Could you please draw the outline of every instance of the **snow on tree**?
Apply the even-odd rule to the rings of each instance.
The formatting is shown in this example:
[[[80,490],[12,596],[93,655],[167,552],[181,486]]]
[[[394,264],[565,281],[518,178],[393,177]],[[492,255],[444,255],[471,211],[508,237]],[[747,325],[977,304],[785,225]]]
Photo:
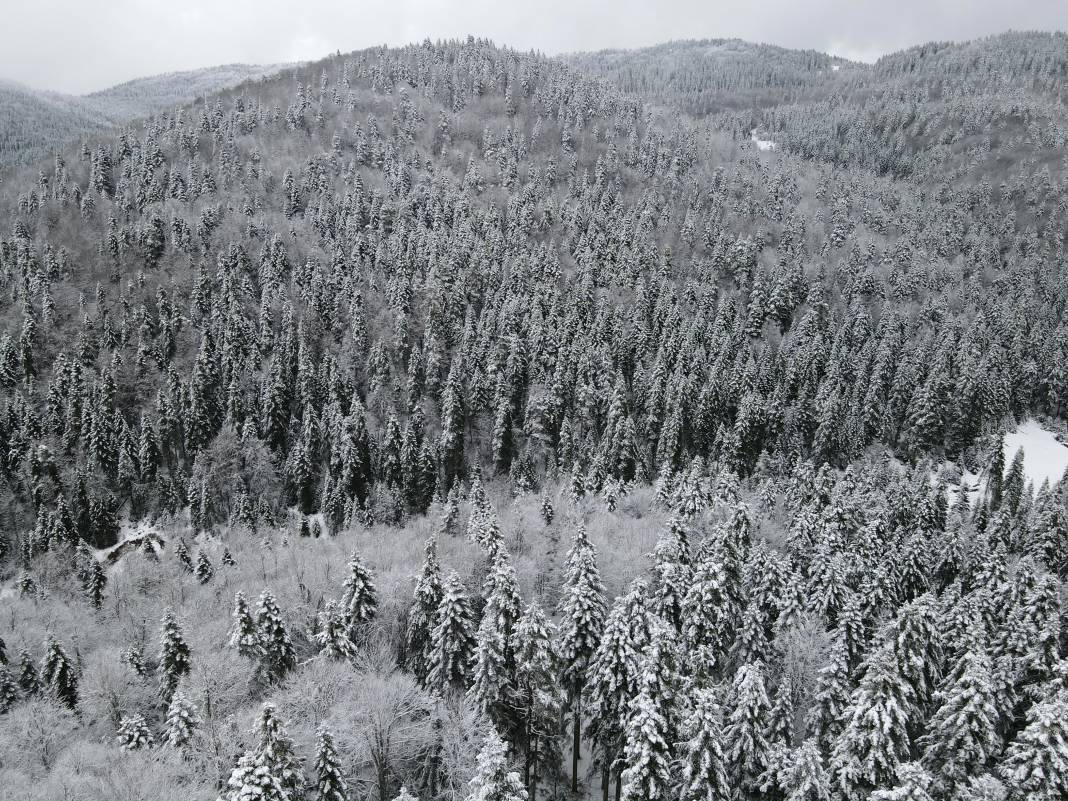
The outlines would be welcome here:
[[[343,774],[332,735],[325,725],[320,725],[316,733],[316,749],[314,763],[316,778],[317,801],[349,801],[350,796],[347,782]]]
[[[671,703],[671,698],[662,696],[663,687],[654,654],[645,659],[640,676],[638,693],[632,703],[627,719],[623,757],[622,788],[621,801],[657,800],[669,798],[674,784],[672,742],[668,719],[661,711]]]
[[[204,550],[200,550],[197,557],[195,572],[195,576],[201,584],[208,584],[214,576],[214,568],[207,554]]]
[[[515,689],[513,703],[516,712],[520,741],[525,745],[526,757],[525,775],[529,777],[529,793],[531,798],[536,798],[538,778],[549,773],[559,764],[559,722],[566,699],[558,680],[559,672],[555,651],[556,629],[536,603],[532,603],[524,612],[517,625],[513,637],[513,647],[516,663]]]
[[[442,585],[442,598],[435,616],[437,621],[431,637],[432,644],[426,686],[442,693],[449,689],[464,690],[469,685],[475,642],[473,629],[473,616],[464,586],[458,574],[453,570]]]
[[[238,654],[245,658],[258,661],[262,654],[262,648],[255,622],[244,594],[238,591],[235,595],[234,607],[232,615],[232,625],[229,638],[229,645],[237,650]]]
[[[1026,725],[1007,749],[999,771],[1014,796],[1041,801],[1051,801],[1068,797],[1068,691],[1062,690],[1051,698],[1035,703],[1027,713]]]
[[[349,634],[349,629],[347,617],[339,603],[331,599],[326,602],[318,620],[318,630],[315,635],[315,641],[319,647],[320,653],[331,659],[340,660],[348,660],[354,657],[356,653],[356,648]]]
[[[360,559],[358,554],[354,551],[348,563],[349,574],[344,583],[344,594],[341,602],[347,619],[350,637],[355,642],[359,641],[361,630],[376,615],[378,604],[377,591],[373,583],[373,576]]]
[[[436,624],[436,615],[441,602],[442,592],[441,571],[437,556],[436,538],[432,536],[426,540],[424,548],[424,559],[419,578],[415,587],[413,603],[408,614],[405,638],[405,649],[407,665],[420,682],[425,683],[429,669],[429,665],[432,642],[431,635]]]
[[[255,620],[258,641],[261,647],[261,665],[268,677],[275,679],[280,679],[296,666],[295,652],[287,629],[272,592],[268,589],[264,589],[259,597]]]
[[[786,764],[780,766],[778,774],[778,782],[783,788],[785,801],[830,801],[831,795],[830,779],[824,768],[819,746],[815,738],[808,738],[795,749]]]
[[[578,762],[580,756],[581,698],[589,663],[595,652],[600,639],[605,617],[604,589],[596,561],[596,551],[580,524],[577,528],[573,543],[566,556],[564,584],[558,610],[560,617],[560,649],[565,684],[571,697],[572,711],[572,792],[577,792]]]
[[[177,749],[183,749],[190,743],[196,729],[200,726],[201,722],[195,706],[184,694],[181,690],[176,690],[172,698],[166,714],[166,721],[162,739],[168,745]]]
[[[50,635],[48,638],[40,672],[40,679],[46,689],[58,700],[72,710],[78,705],[78,677],[76,669],[66,652],[55,637]],[[33,681],[28,677],[23,687],[32,685]],[[36,681],[36,673],[32,678]]]
[[[967,651],[961,659],[961,663],[953,672],[956,678],[952,685],[936,694],[939,705],[927,726],[927,733],[919,743],[925,750],[923,761],[926,766],[934,771],[937,783],[943,790],[950,792],[970,776],[981,772],[1001,750],[1001,739],[998,733],[999,721],[990,671],[990,660],[982,650],[974,648]]]
[[[8,712],[17,701],[17,685],[14,677],[6,664],[0,664],[0,715]]]
[[[929,789],[932,783],[932,778],[922,766],[914,762],[906,762],[901,764],[897,770],[897,780],[895,786],[889,789],[884,788],[875,790],[869,797],[870,801],[933,801]]]
[[[496,731],[491,728],[479,753],[475,772],[470,782],[470,791],[465,801],[526,801],[528,796],[519,773],[508,769],[507,746]]]
[[[682,728],[685,738],[685,753],[681,755],[682,773],[678,801],[729,801],[733,798],[726,770],[726,761],[723,753],[721,717],[714,691],[707,689],[698,689],[693,694],[691,701],[691,710]]]
[[[769,724],[771,707],[764,683],[762,666],[758,664],[745,664],[740,667],[735,675],[730,688],[730,707],[723,738],[727,747],[726,762],[732,786],[737,788],[748,797],[759,796],[762,779],[771,766],[772,749],[765,736]]]
[[[140,713],[122,718],[117,734],[117,739],[122,751],[133,751],[151,747],[154,741],[150,730],[144,717]]]
[[[160,693],[164,703],[169,703],[180,680],[189,673],[191,668],[190,651],[174,611],[171,607],[166,607],[161,622],[159,667],[161,672]]]
[[[844,794],[851,797],[859,788],[883,786],[896,780],[898,766],[910,753],[910,740],[907,727],[909,714],[914,705],[913,688],[902,678],[893,645],[885,645],[876,649],[867,662],[863,678],[851,697],[850,706],[844,713],[845,726],[833,749],[832,766],[838,784]]]

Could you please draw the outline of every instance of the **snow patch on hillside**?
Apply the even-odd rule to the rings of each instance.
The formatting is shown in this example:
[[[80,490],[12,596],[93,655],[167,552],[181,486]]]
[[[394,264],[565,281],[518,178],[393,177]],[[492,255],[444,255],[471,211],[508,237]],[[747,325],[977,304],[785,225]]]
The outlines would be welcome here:
[[[1024,472],[1027,482],[1031,483],[1036,491],[1046,480],[1052,485],[1060,481],[1068,468],[1068,445],[1058,439],[1054,433],[1044,428],[1036,420],[1027,420],[1005,436],[1004,449],[1006,468],[1010,465],[1017,451],[1022,448],[1024,452]]]
[[[775,141],[763,139],[758,137],[757,130],[753,129],[751,132],[751,139],[755,144],[758,150],[763,151],[769,151],[777,149],[779,145]]]

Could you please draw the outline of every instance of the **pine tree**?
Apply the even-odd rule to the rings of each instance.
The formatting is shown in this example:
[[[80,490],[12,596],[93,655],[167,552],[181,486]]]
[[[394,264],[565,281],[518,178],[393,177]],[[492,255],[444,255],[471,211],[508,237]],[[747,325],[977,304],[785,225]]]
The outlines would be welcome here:
[[[759,797],[762,778],[771,766],[771,748],[765,736],[770,717],[770,703],[765,689],[762,667],[758,664],[746,664],[739,668],[731,686],[731,709],[724,732],[724,740],[727,744],[727,764],[732,785],[740,790],[745,797]]]
[[[1054,696],[1033,705],[1027,715],[1026,726],[1009,746],[999,771],[1016,797],[1046,801],[1068,797],[1068,691],[1062,690]]]
[[[536,603],[532,603],[521,616],[513,635],[513,647],[516,663],[515,689],[513,702],[517,717],[517,728],[526,751],[526,762],[524,774],[530,798],[536,798],[539,777],[550,774],[559,765],[559,721],[566,700],[558,681],[559,672],[555,653],[556,629]]]
[[[437,622],[431,637],[432,645],[429,662],[429,669],[426,683],[428,687],[443,693],[448,689],[463,690],[468,686],[474,651],[473,617],[463,583],[457,573],[453,570],[443,584],[441,601],[435,616]]]
[[[77,706],[78,698],[78,678],[75,667],[58,641],[51,634],[48,639],[40,673],[42,683],[54,696],[58,700],[72,710]],[[35,680],[35,673],[33,681],[28,678],[26,684],[32,684]]]
[[[934,801],[928,790],[932,782],[931,776],[918,763],[907,762],[900,765],[897,771],[897,784],[891,789],[878,789],[869,796],[870,801]]]
[[[686,738],[685,753],[682,759],[682,775],[678,801],[732,801],[731,785],[728,780],[722,745],[720,713],[713,690],[699,689],[693,694],[691,711],[683,728]]]
[[[170,747],[181,750],[185,748],[191,741],[195,731],[201,723],[195,705],[178,689],[173,695],[167,711],[163,740]]]
[[[565,562],[565,579],[558,611],[561,617],[560,644],[564,681],[570,695],[573,712],[572,792],[577,792],[581,718],[581,699],[588,666],[598,646],[605,619],[604,589],[596,562],[596,551],[588,539],[584,528],[579,526]]]
[[[32,656],[24,649],[19,651],[19,661],[18,684],[23,693],[28,696],[33,696],[41,693],[41,681],[37,670],[34,664]]]
[[[997,731],[999,723],[990,671],[989,658],[980,650],[973,649],[966,652],[953,674],[957,677],[953,684],[937,695],[939,705],[927,727],[928,733],[919,743],[925,748],[923,763],[936,772],[939,785],[949,793],[970,776],[979,773],[1000,752],[1001,744]]]
[[[142,715],[136,714],[122,718],[117,735],[121,750],[126,751],[133,751],[151,747],[153,743],[153,738],[145,719]]]
[[[356,648],[349,634],[347,619],[340,605],[335,600],[328,600],[319,616],[319,629],[315,636],[315,640],[319,647],[320,653],[331,659],[344,661],[353,658],[356,654]]]
[[[17,700],[17,685],[14,677],[6,664],[0,664],[0,716],[10,710]]]
[[[414,600],[407,619],[405,646],[408,667],[420,682],[425,684],[429,670],[432,641],[431,636],[436,624],[436,616],[442,597],[441,572],[437,557],[436,539],[433,535],[426,542],[424,549],[424,559],[419,579],[414,592]]]
[[[227,788],[220,797],[220,801],[298,801],[302,796],[304,778],[291,741],[277,716],[274,706],[268,703],[264,705],[253,732],[259,735],[257,746],[243,755],[229,777]]]
[[[883,645],[869,657],[863,678],[852,696],[843,731],[834,748],[832,763],[837,782],[845,794],[851,796],[860,788],[887,785],[895,780],[899,763],[910,754],[910,740],[907,728],[909,712],[915,703],[912,688],[900,675],[897,661],[892,645]]]
[[[654,667],[648,661],[641,675],[639,692],[633,702],[627,722],[623,760],[625,767],[622,774],[622,801],[657,801],[670,798],[673,783],[671,746],[668,723],[661,711],[662,699],[658,697],[659,685]]]
[[[353,552],[348,564],[349,574],[344,583],[344,594],[342,600],[342,606],[345,612],[349,635],[353,642],[358,642],[363,628],[376,614],[378,603],[377,594],[370,571],[364,566],[357,553]]]
[[[785,801],[830,801],[831,795],[829,777],[824,769],[819,747],[814,739],[810,738],[804,741],[793,753],[788,765],[783,766],[779,773],[779,782],[784,789]]]
[[[848,709],[853,689],[848,662],[848,645],[843,637],[839,636],[833,641],[830,656],[830,661],[820,669],[817,675],[814,700],[806,722],[808,733],[814,738],[824,752],[829,752],[844,727],[844,713]]]
[[[261,648],[262,667],[269,678],[280,679],[296,666],[295,653],[286,627],[274,597],[269,589],[264,589],[259,598],[256,614],[256,624],[257,638]]]
[[[528,795],[518,772],[508,771],[507,746],[496,731],[491,728],[479,753],[475,773],[470,782],[470,791],[465,801],[526,801]]]
[[[184,639],[183,633],[172,608],[166,607],[161,623],[159,667],[161,672],[160,693],[164,703],[168,705],[181,678],[189,673],[191,668],[189,648]]]
[[[102,605],[104,597],[104,592],[107,582],[107,576],[103,567],[97,559],[93,558],[88,568],[83,587],[87,599],[94,608],[99,609]]]
[[[316,753],[314,762],[316,775],[316,783],[317,801],[349,801],[349,789],[341,769],[340,762],[334,743],[332,735],[324,725],[320,725],[316,734]]]
[[[234,609],[232,615],[233,624],[230,631],[229,642],[230,647],[236,648],[239,655],[245,658],[258,661],[263,653],[255,621],[249,608],[247,600],[243,593],[239,591],[235,595]]]
[[[195,576],[201,584],[208,584],[214,576],[214,569],[206,553],[202,549],[198,554],[195,571]]]

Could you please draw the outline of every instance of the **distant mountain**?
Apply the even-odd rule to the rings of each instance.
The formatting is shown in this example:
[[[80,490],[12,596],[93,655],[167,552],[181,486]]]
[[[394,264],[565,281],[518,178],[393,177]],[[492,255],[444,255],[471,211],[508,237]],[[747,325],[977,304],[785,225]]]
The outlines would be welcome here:
[[[12,82],[0,81],[0,169],[14,165],[26,165],[45,159],[59,147],[83,137],[95,135],[132,120],[186,104],[197,98],[276,73],[285,65],[257,65],[231,64],[182,72],[176,72],[136,79],[98,92],[80,96],[41,91]]]

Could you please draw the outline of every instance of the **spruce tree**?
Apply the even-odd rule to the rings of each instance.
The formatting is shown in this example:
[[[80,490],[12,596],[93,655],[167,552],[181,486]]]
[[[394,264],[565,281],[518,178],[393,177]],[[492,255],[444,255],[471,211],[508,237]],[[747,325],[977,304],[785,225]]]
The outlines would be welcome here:
[[[159,667],[161,672],[160,691],[164,704],[168,704],[181,678],[189,673],[191,668],[189,648],[184,639],[183,633],[172,608],[166,607],[161,622]]]
[[[781,767],[779,773],[779,783],[784,789],[785,801],[830,801],[831,795],[830,780],[824,768],[820,750],[814,738],[809,738],[794,750],[788,764]]]
[[[205,551],[201,550],[198,554],[195,571],[195,576],[201,584],[208,584],[214,576],[214,569]]]
[[[528,797],[521,778],[517,772],[508,770],[507,746],[496,731],[491,728],[479,753],[475,773],[470,782],[470,791],[465,801],[525,801]]]
[[[929,791],[933,778],[916,762],[907,762],[900,765],[897,771],[897,778],[895,786],[889,789],[878,789],[869,796],[870,801],[934,801]]]
[[[177,690],[173,695],[167,711],[163,739],[166,744],[173,748],[181,750],[190,744],[194,734],[201,722],[195,706],[184,694],[181,690]]]
[[[315,637],[320,653],[331,659],[344,661],[353,658],[356,654],[356,648],[350,636],[347,618],[339,604],[333,600],[328,600],[319,616],[318,627]]]
[[[151,747],[153,743],[153,738],[146,721],[142,715],[136,714],[122,718],[118,731],[117,738],[122,751],[133,751]]]
[[[261,648],[261,663],[264,671],[268,677],[276,680],[282,678],[296,666],[295,652],[286,627],[274,597],[269,589],[264,589],[259,598],[256,614],[256,624],[257,638]]]
[[[316,733],[316,750],[314,762],[316,777],[316,801],[349,801],[349,791],[347,783],[344,777],[332,735],[324,725],[320,725]]]
[[[1050,698],[1034,704],[1027,714],[1026,726],[1009,746],[999,771],[1015,797],[1048,801],[1068,797],[1068,691],[1062,690]]]
[[[425,684],[429,670],[429,664],[432,644],[431,635],[435,627],[437,611],[440,605],[442,596],[441,569],[437,558],[436,538],[432,535],[426,542],[424,548],[424,559],[418,581],[415,588],[413,603],[408,614],[405,637],[405,649],[407,666],[421,683]]]
[[[720,711],[713,691],[709,689],[698,689],[693,693],[691,710],[683,727],[685,738],[685,752],[682,756],[682,771],[679,801],[731,801],[732,793],[726,770],[726,761],[723,753]]]
[[[6,664],[0,664],[0,714],[3,714],[10,710],[17,700],[17,685],[14,677]]]
[[[669,798],[674,780],[672,772],[672,754],[668,723],[661,710],[663,700],[659,696],[660,685],[654,666],[647,661],[641,675],[638,693],[632,704],[627,721],[623,759],[624,769],[622,775],[622,801],[656,801]]]
[[[739,668],[732,683],[730,694],[731,702],[730,711],[724,731],[724,740],[727,745],[727,765],[732,784],[747,798],[759,797],[762,779],[771,766],[772,749],[765,736],[770,718],[771,707],[764,684],[762,667],[758,664],[746,664]]]
[[[20,688],[26,696],[34,696],[41,692],[41,681],[37,670],[34,664],[32,656],[23,648],[19,653],[19,668],[17,681]]]
[[[342,604],[348,626],[349,635],[353,642],[358,642],[363,628],[376,614],[378,603],[377,592],[374,586],[372,575],[359,558],[358,554],[354,551],[348,563],[349,574],[344,583],[344,592]]]
[[[437,622],[431,636],[431,648],[426,686],[443,694],[447,689],[464,690],[469,685],[474,649],[473,617],[463,583],[457,573],[453,570],[446,579],[442,588],[442,598],[435,616]]]
[[[60,644],[51,634],[47,641],[40,674],[41,682],[56,699],[72,710],[78,705],[78,677],[75,667]],[[35,674],[33,680],[27,675],[26,685],[32,685],[35,680]]]
[[[517,728],[526,753],[524,776],[530,798],[536,798],[539,777],[549,775],[558,767],[560,755],[559,738],[559,722],[566,698],[558,680],[559,673],[555,651],[556,629],[536,603],[532,603],[521,616],[513,635],[513,647],[516,663],[515,689],[513,703],[517,718]]]
[[[565,579],[558,611],[561,617],[560,644],[564,682],[569,692],[573,718],[572,727],[573,748],[571,792],[577,792],[581,720],[581,699],[588,666],[598,646],[605,619],[604,589],[596,562],[596,551],[588,539],[584,528],[579,526],[565,562]]]
[[[258,661],[262,654],[262,649],[257,628],[246,598],[242,592],[238,591],[235,595],[234,609],[232,615],[232,624],[229,637],[229,645],[237,650],[238,654],[245,658]]]

